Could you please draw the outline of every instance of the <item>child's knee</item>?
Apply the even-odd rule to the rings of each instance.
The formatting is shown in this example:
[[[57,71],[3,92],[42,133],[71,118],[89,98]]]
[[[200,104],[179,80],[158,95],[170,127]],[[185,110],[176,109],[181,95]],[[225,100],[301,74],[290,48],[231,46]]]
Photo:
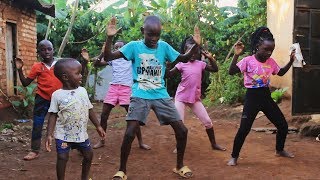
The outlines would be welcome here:
[[[180,126],[182,127],[178,129],[180,130],[178,130],[176,135],[177,135],[178,138],[186,138],[188,133],[188,129],[184,126]]]
[[[129,141],[133,141],[135,137],[135,133],[136,134],[134,129],[126,129],[128,130],[124,133],[126,134],[124,135],[126,140]]]
[[[93,151],[91,150],[87,150],[89,151],[84,151],[83,154],[83,159],[86,161],[92,161],[93,157]]]
[[[57,157],[58,161],[63,161],[67,162],[69,159],[69,154],[67,153],[59,153],[61,154],[57,154]]]
[[[203,123],[206,129],[211,129],[213,126],[213,124],[211,120],[210,121],[206,121]]]

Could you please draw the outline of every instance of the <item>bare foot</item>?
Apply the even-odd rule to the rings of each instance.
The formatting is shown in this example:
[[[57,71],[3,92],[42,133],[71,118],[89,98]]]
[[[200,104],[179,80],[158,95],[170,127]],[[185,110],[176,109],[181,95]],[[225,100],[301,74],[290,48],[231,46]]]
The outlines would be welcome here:
[[[221,145],[215,144],[211,146],[213,147],[212,148],[213,150],[226,151],[226,148],[224,147],[219,146]]]
[[[284,150],[282,151],[276,151],[276,155],[278,156],[290,158],[294,158],[294,155],[293,154],[288,152]]]
[[[33,152],[29,152],[23,159],[27,161],[33,160],[39,157],[39,153]]]
[[[237,158],[232,158],[228,161],[227,165],[230,166],[236,166],[237,164]]]
[[[105,145],[105,141],[104,140],[100,140],[98,143],[93,146],[93,149],[97,149],[103,147]]]
[[[151,147],[145,144],[140,144],[139,147],[140,148],[144,150],[151,150]]]

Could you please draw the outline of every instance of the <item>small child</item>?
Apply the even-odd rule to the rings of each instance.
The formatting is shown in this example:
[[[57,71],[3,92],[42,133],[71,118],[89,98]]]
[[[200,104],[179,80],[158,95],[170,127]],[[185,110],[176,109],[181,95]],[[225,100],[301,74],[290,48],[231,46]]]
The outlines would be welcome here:
[[[244,85],[247,89],[243,111],[240,126],[234,140],[233,150],[231,155],[232,157],[226,165],[233,166],[237,165],[237,161],[242,146],[246,137],[249,133],[258,112],[262,111],[266,116],[277,128],[276,143],[276,155],[279,156],[293,158],[294,155],[284,150],[285,141],[288,131],[288,125],[283,114],[277,105],[273,100],[269,89],[270,79],[271,75],[276,75],[283,76],[290,68],[294,60],[294,56],[295,52],[293,51],[290,56],[290,60],[284,68],[280,68],[274,59],[270,57],[275,47],[273,35],[267,27],[260,27],[251,35],[251,55],[244,58],[239,62],[237,63],[238,58],[245,46],[240,42],[237,43],[234,48],[234,55],[229,70],[229,74],[233,75],[240,72],[244,74]]]
[[[54,128],[55,130],[54,137],[56,142],[57,160],[56,170],[57,172],[57,179],[65,179],[65,171],[67,162],[69,158],[69,153],[70,149],[76,149],[80,151],[83,156],[82,165],[82,170],[81,179],[89,180],[89,173],[93,156],[93,152],[88,138],[87,125],[89,118],[96,128],[101,138],[105,138],[105,132],[99,123],[92,108],[93,107],[88,97],[86,89],[80,86],[82,79],[81,71],[82,69],[81,65],[76,59],[68,58],[63,58],[56,63],[54,73],[63,84],[62,89],[55,91],[52,95],[52,99],[49,110],[49,119],[47,131],[47,137],[45,146],[47,151],[50,152]]]
[[[111,111],[118,103],[122,107],[128,112],[128,109],[130,101],[131,91],[131,87],[133,83],[132,70],[132,62],[128,61],[123,58],[116,59],[108,62],[100,59],[101,57],[103,60],[103,52],[95,62],[95,66],[101,66],[110,65],[112,68],[112,75],[113,77],[108,90],[104,99],[102,112],[101,115],[101,119],[100,124],[106,132],[107,126],[107,121],[109,117]],[[152,148],[151,147],[143,143],[140,127],[139,125],[137,130],[136,135],[138,139],[140,149],[149,150]],[[125,41],[118,40],[114,45],[114,49],[117,50],[121,48],[121,47],[125,45]],[[102,139],[92,147],[96,149],[104,146],[106,140]],[[88,52],[81,52],[83,58],[89,61],[89,57]],[[104,51],[104,45],[103,48]]]
[[[18,72],[20,80],[23,86],[28,86],[33,80],[37,79],[37,89],[35,99],[35,103],[33,113],[33,123],[31,143],[31,151],[22,159],[27,160],[32,160],[39,157],[39,153],[41,145],[42,130],[46,114],[47,114],[50,104],[51,96],[54,91],[58,89],[62,86],[61,82],[55,77],[54,72],[54,66],[57,61],[53,56],[54,51],[53,46],[51,42],[47,40],[41,40],[38,45],[38,54],[40,55],[42,62],[35,62],[27,78],[23,74],[22,68],[24,64],[20,58],[15,58],[16,68]]]
[[[198,49],[198,53],[194,54],[187,63],[178,62],[174,68],[169,71],[169,76],[177,72],[180,72],[182,77],[176,92],[175,99],[175,105],[179,113],[182,120],[184,120],[185,106],[189,106],[205,127],[206,128],[206,132],[210,141],[212,149],[217,150],[225,151],[227,149],[216,144],[214,131],[212,121],[209,116],[206,110],[201,101],[201,83],[202,75],[203,71],[216,72],[218,71],[218,67],[214,58],[211,53],[203,50]],[[191,36],[183,41],[181,48],[181,52],[184,53],[190,49],[195,42]],[[205,56],[209,60],[209,64],[208,64],[201,60],[201,54]],[[194,28],[197,29],[197,27]]]
[[[187,62],[190,57],[194,54],[197,46],[196,43],[186,54],[180,54],[167,43],[163,41],[159,40],[161,32],[162,26],[159,18],[155,16],[147,16],[141,29],[144,39],[139,41],[132,41],[118,50],[111,52],[111,46],[112,40],[118,31],[116,27],[116,19],[112,18],[107,27],[107,37],[104,54],[105,61],[109,61],[115,59],[124,58],[132,63],[133,80],[132,93],[128,113],[126,118],[127,122],[127,128],[123,140],[121,148],[120,167],[118,172],[114,175],[113,179],[127,179],[126,173],[127,161],[130,153],[132,141],[133,141],[139,125],[143,125],[146,123],[146,119],[151,109],[154,111],[161,125],[170,125],[174,130],[177,143],[177,164],[173,171],[183,177],[188,178],[193,175],[192,171],[186,166],[184,166],[183,161],[187,138],[187,129],[184,125],[170,97],[164,84],[164,78],[166,67],[166,62],[174,62],[175,60]],[[194,37],[197,43],[201,41],[196,34]]]

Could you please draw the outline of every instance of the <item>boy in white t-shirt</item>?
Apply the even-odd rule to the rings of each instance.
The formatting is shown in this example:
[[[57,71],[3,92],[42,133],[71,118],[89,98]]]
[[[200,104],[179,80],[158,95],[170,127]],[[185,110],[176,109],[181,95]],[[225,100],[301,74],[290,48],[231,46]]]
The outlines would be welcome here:
[[[66,164],[69,158],[69,151],[72,149],[76,149],[80,151],[83,156],[82,165],[82,170],[81,179],[89,179],[89,175],[93,154],[87,132],[87,125],[89,118],[95,126],[99,134],[103,139],[105,136],[105,132],[99,123],[92,108],[93,107],[88,97],[86,89],[80,86],[82,79],[81,71],[82,69],[81,64],[75,59],[69,58],[65,58],[58,61],[55,66],[54,74],[63,84],[62,89],[56,90],[52,95],[51,103],[48,112],[50,113],[49,118],[46,143],[45,143],[47,151],[51,152],[51,145],[53,137],[53,131],[56,143],[57,159],[57,163],[56,167],[58,179],[65,179],[65,174]]]

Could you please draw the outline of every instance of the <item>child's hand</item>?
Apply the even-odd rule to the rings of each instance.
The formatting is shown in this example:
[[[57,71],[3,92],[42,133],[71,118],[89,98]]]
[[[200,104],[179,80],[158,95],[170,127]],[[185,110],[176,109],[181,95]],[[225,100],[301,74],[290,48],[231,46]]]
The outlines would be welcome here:
[[[234,46],[234,54],[236,55],[240,55],[242,52],[244,48],[244,44],[243,43],[239,41],[240,42],[237,42]]]
[[[48,152],[51,152],[52,140],[53,139],[51,135],[49,135],[49,137],[48,135],[45,143],[45,147]]]
[[[201,43],[201,38],[200,31],[197,25],[195,25],[194,29],[194,33],[193,38],[197,45],[200,45]]]
[[[294,51],[293,49],[290,55],[290,61],[294,61],[295,52],[295,48]]]
[[[17,57],[15,59],[15,64],[17,69],[21,69],[23,66],[24,65],[23,60]]]
[[[201,53],[207,58],[213,60],[215,60],[215,55],[211,55],[213,54],[209,52],[204,50],[201,50]]]
[[[112,17],[109,23],[108,24],[106,31],[107,29],[107,36],[113,36],[117,34],[117,32],[122,28],[118,29],[116,27],[116,21],[117,21],[115,17]]]
[[[89,61],[90,59],[87,49],[83,48],[81,51],[81,56],[82,56],[84,60]]]
[[[106,133],[102,127],[100,126],[98,126],[97,129],[97,131],[100,137],[102,137],[102,139],[104,139],[106,134]]]

